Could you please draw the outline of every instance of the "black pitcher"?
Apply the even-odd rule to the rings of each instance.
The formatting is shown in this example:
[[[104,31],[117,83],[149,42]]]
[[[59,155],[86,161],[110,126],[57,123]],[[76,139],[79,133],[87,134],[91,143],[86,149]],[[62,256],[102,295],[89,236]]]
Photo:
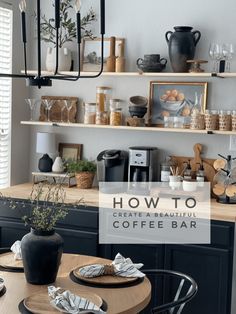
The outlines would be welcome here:
[[[175,32],[168,31],[165,35],[169,48],[169,56],[172,68],[174,72],[188,72],[191,65],[186,62],[188,60],[194,59],[195,51],[196,46],[199,41],[201,37],[200,31],[196,31],[192,32],[193,27],[185,26],[178,26],[174,28]]]

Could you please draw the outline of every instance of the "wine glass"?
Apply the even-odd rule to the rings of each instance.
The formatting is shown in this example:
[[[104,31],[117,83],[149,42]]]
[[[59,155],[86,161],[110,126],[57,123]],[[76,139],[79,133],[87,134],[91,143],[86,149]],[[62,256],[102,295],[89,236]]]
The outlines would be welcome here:
[[[73,105],[71,100],[64,100],[64,104],[66,109],[67,109],[67,123],[70,123],[70,110],[72,109],[72,105]]]
[[[43,104],[45,107],[47,114],[47,122],[50,122],[50,111],[54,103],[54,101],[52,100],[45,99],[41,102],[43,102]]]
[[[225,43],[227,44],[223,44],[223,48],[222,49],[223,55],[226,61],[226,72],[230,72],[231,67],[230,63],[231,62],[229,61],[233,59],[234,51],[234,45],[231,43]]]
[[[219,68],[219,65],[220,61],[223,57],[222,49],[222,45],[221,44],[213,43],[210,46],[209,51],[209,55],[214,61],[213,72],[218,72]]]
[[[217,68],[216,68],[217,66],[214,52],[215,50],[215,43],[211,43],[209,49],[209,55],[212,60],[213,60],[213,70],[211,71],[216,72],[217,72]]]
[[[220,44],[215,44],[214,51],[214,56],[216,60],[216,71],[215,71],[216,73],[219,69],[220,61],[223,57],[222,49],[222,45]]]
[[[35,120],[33,118],[34,110],[38,102],[38,100],[36,99],[32,99],[28,98],[30,99],[25,99],[25,102],[29,105],[30,109],[30,121],[31,121]]]

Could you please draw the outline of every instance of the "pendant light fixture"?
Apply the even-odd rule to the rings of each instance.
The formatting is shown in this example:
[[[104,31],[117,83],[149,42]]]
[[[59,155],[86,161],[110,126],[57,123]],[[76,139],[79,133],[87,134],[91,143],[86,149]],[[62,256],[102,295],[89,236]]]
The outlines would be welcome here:
[[[81,0],[75,0],[75,6],[77,29],[77,75],[64,75],[58,72],[59,58],[59,41],[60,19],[60,4],[61,0],[54,0],[55,14],[56,48],[56,57],[55,63],[56,65],[54,73],[51,75],[46,76],[42,75],[41,54],[41,0],[37,0],[36,16],[37,20],[37,72],[36,76],[28,74],[27,63],[27,54],[26,17],[26,0],[20,0],[19,7],[21,13],[22,35],[22,39],[24,51],[24,74],[14,74],[0,73],[0,77],[11,78],[26,78],[28,86],[36,86],[40,88],[44,86],[52,86],[52,80],[76,81],[83,78],[97,78],[102,74],[104,65],[104,46],[105,24],[105,0],[100,0],[100,22],[101,44],[101,66],[100,70],[96,75],[90,76],[85,76],[81,75],[81,60],[80,56],[81,38],[81,16],[80,12],[81,6]]]

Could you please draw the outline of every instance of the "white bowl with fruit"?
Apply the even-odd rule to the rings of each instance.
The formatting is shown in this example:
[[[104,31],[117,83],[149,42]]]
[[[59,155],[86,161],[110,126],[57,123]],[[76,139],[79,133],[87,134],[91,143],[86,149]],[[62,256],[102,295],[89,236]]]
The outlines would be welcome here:
[[[183,104],[185,100],[185,94],[175,89],[172,90],[167,90],[160,98],[160,102],[163,109],[167,109],[166,110],[175,112],[179,110]]]

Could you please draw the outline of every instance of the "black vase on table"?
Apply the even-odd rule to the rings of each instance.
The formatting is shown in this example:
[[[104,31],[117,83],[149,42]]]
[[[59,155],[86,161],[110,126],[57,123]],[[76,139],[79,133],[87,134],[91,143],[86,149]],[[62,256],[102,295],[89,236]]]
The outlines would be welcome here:
[[[64,242],[60,235],[54,232],[54,230],[50,231],[40,231],[32,229],[31,228],[31,232],[25,235],[22,240],[21,243],[22,256],[25,275],[27,282],[31,284],[40,285],[44,285],[49,284],[55,282],[57,275],[63,251],[63,246]]]
[[[200,31],[192,31],[193,28],[189,26],[178,26],[174,28],[175,32],[168,31],[165,35],[168,44],[169,50],[169,56],[173,72],[188,72],[191,65],[185,61],[194,59],[196,46],[199,41],[201,37]]]

